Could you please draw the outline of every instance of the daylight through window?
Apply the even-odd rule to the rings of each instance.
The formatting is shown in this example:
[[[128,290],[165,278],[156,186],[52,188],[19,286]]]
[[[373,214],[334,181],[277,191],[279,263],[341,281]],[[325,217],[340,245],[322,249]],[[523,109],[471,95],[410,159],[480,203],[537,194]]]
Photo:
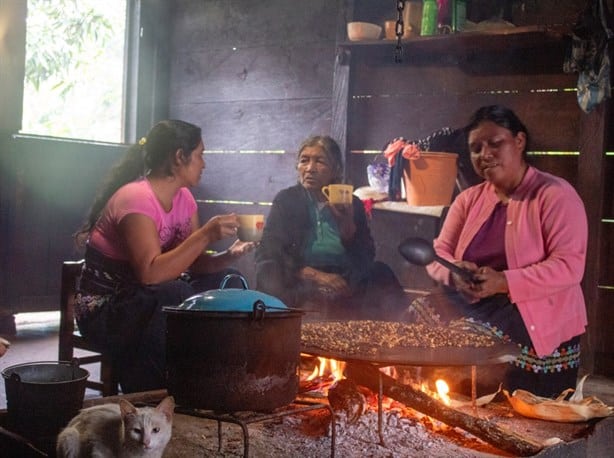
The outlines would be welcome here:
[[[126,0],[28,0],[23,116],[21,133],[111,142],[123,142],[123,131],[124,64],[126,17]]]

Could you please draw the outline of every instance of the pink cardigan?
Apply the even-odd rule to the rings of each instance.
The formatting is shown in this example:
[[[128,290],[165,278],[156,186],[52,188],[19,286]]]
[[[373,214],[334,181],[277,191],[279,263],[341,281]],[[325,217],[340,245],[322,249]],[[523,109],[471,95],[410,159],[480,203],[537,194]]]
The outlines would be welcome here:
[[[517,305],[538,356],[543,357],[551,354],[561,343],[585,332],[587,320],[584,298],[580,284],[584,273],[587,244],[587,219],[583,203],[572,186],[563,179],[530,167],[521,183],[512,195],[508,204],[505,234],[505,249],[508,268],[504,273],[507,279],[511,301]],[[442,257],[452,261],[461,260],[469,244],[499,201],[490,182],[483,182],[464,191],[458,195],[451,206],[439,236],[434,241],[435,250]],[[446,284],[450,282],[449,270],[435,262],[426,267],[432,278]]]

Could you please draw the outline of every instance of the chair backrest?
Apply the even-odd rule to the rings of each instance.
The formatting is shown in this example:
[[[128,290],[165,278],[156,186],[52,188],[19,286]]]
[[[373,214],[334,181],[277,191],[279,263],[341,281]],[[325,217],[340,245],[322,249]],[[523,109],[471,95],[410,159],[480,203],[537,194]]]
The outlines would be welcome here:
[[[59,361],[70,361],[73,355],[72,344],[72,337],[75,327],[74,305],[77,280],[80,275],[84,261],[81,260],[77,261],[64,261],[62,265],[61,280],[60,305],[60,319],[59,342]]]

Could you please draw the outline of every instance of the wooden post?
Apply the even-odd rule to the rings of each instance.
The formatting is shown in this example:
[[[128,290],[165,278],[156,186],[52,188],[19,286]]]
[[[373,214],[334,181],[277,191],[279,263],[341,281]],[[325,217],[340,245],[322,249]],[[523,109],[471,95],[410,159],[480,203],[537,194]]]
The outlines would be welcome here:
[[[599,345],[599,335],[606,335],[600,331],[600,316],[602,312],[602,307],[599,300],[598,286],[602,262],[601,258],[602,246],[602,218],[604,184],[605,155],[610,107],[610,103],[607,99],[599,105],[589,114],[581,114],[580,121],[579,157],[578,166],[578,192],[584,203],[588,220],[588,236],[587,259],[584,278],[582,283],[588,315],[588,329],[582,340],[582,366],[589,373],[593,373],[596,368],[596,355]]]

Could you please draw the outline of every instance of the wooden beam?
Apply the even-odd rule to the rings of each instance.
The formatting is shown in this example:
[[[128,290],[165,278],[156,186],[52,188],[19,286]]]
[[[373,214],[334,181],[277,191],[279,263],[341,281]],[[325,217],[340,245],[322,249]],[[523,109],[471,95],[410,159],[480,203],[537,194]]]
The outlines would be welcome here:
[[[331,130],[331,135],[338,143],[344,159],[344,180],[346,180],[348,175],[346,165],[349,153],[347,150],[347,138],[348,114],[350,87],[350,75],[351,51],[338,46],[336,52],[333,76],[332,111]],[[353,17],[354,4],[353,0],[339,0],[339,12],[337,22],[337,34],[336,39],[337,43],[344,41],[346,34],[346,23]]]

